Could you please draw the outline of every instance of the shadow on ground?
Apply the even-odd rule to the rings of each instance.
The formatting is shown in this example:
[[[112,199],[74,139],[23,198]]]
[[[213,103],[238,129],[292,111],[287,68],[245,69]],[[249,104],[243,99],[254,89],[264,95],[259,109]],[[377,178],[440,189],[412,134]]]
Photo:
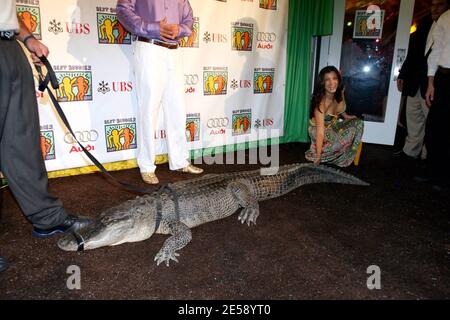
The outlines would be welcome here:
[[[193,241],[180,251],[180,263],[157,267],[153,259],[168,236],[156,235],[145,241],[77,253],[62,252],[56,245],[57,238],[42,240],[31,237],[31,228],[7,189],[2,192],[0,227],[0,253],[10,261],[10,268],[0,275],[0,299],[437,299],[450,298],[450,218],[450,193],[433,191],[429,185],[417,183],[412,180],[415,162],[391,157],[391,148],[369,145],[365,145],[359,167],[350,167],[347,171],[370,183],[370,187],[329,184],[307,185],[279,198],[262,202],[260,206],[261,213],[254,228],[237,222],[237,214],[225,219],[205,224],[193,229]],[[66,208],[76,213],[94,217],[104,210],[136,196],[107,183],[98,173],[50,180],[50,191],[62,199]],[[305,144],[287,144],[280,147],[280,164],[304,162]],[[367,267],[377,265],[381,270],[381,290],[367,290]],[[70,275],[65,272],[70,265],[79,266],[81,271],[81,290],[69,290],[65,284]],[[208,173],[257,169],[259,165],[202,165]],[[183,174],[169,171],[167,165],[161,165],[157,171],[162,184],[190,178]],[[140,184],[139,170],[133,169],[113,173],[114,177]]]

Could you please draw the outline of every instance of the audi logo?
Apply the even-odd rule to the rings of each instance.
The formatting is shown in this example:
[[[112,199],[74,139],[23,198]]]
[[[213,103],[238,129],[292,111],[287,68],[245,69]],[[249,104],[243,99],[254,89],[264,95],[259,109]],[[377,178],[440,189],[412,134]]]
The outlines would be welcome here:
[[[226,118],[213,118],[208,120],[207,124],[208,128],[216,128],[227,127],[229,123],[229,121],[228,117],[224,117]]]
[[[84,143],[93,142],[97,141],[98,137],[99,136],[97,131],[95,130],[92,130],[88,131],[78,131],[73,133],[75,133],[75,137],[73,135],[69,132],[68,131],[64,137],[64,141],[68,144],[72,144],[76,143],[76,142],[75,138],[79,141]]]
[[[277,38],[276,34],[274,33],[258,32],[257,35],[257,40],[260,41],[271,42],[275,42]]]
[[[197,74],[187,74],[189,75],[185,75],[185,85],[197,85],[199,81],[199,78]]]

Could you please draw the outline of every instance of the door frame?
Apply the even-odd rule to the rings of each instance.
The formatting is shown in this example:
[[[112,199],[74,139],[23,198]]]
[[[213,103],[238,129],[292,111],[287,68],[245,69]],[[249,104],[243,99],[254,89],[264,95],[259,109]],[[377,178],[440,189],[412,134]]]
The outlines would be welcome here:
[[[395,79],[401,66],[396,64],[397,58],[397,53],[403,49],[407,53],[410,35],[410,27],[412,22],[414,10],[415,0],[400,0],[400,9],[395,44],[393,62],[390,75],[388,96],[387,101],[385,117],[385,121],[381,123],[369,121],[364,121],[364,128],[363,141],[369,143],[388,145],[394,144],[401,102],[401,92],[398,91]],[[342,40],[344,28],[345,8],[346,0],[334,0],[334,10],[333,35],[322,38],[319,69],[329,65],[335,65],[339,70],[340,66],[342,47]]]

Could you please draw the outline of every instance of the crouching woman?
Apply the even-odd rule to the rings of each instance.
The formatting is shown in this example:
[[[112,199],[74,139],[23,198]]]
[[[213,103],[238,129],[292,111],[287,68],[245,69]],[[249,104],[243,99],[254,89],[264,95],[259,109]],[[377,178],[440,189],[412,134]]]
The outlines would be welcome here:
[[[329,66],[322,69],[319,74],[318,80],[313,93],[311,104],[311,118],[308,132],[311,139],[311,145],[309,149],[305,154],[306,159],[316,164],[325,163],[343,167],[350,166],[361,149],[364,122],[355,116],[347,114],[341,73],[334,66]]]

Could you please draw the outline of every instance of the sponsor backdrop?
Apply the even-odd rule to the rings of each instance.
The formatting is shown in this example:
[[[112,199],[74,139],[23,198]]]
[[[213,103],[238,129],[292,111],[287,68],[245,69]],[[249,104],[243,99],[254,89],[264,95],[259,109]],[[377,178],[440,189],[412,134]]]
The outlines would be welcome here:
[[[284,102],[286,63],[288,0],[190,0],[195,16],[194,32],[191,37],[181,40],[184,63],[186,104],[186,137],[192,151],[254,141],[268,137],[258,133],[272,129],[279,129],[277,133],[270,136],[274,138],[283,135]],[[107,163],[135,159],[139,146],[136,142],[140,132],[136,125],[135,85],[132,70],[133,38],[116,19],[116,0],[17,0],[17,10],[21,18],[38,39],[42,40],[51,50],[50,59],[61,87],[55,92],[79,140],[103,163]],[[41,149],[49,171],[83,167],[91,165],[60,120],[47,95],[37,91],[41,126]],[[158,143],[158,154],[166,154],[165,131],[161,125],[155,133]]]

